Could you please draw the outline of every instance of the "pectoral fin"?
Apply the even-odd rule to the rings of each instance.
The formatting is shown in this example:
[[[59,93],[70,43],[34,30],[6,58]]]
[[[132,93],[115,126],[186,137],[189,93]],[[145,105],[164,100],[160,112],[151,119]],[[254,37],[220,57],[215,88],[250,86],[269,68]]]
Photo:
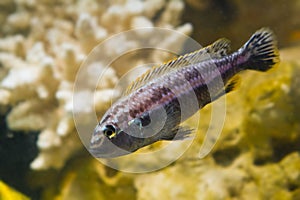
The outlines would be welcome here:
[[[177,127],[173,129],[167,134],[161,137],[160,140],[182,140],[190,138],[193,131],[194,130],[187,127],[181,126],[180,126],[178,127]]]

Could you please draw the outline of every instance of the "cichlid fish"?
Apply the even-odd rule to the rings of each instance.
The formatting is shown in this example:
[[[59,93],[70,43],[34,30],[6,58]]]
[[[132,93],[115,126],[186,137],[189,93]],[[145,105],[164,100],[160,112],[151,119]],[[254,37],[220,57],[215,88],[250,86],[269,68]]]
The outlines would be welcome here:
[[[115,102],[105,114],[95,129],[90,142],[90,151],[94,156],[104,158],[115,157],[131,153],[143,147],[151,144],[160,140],[181,140],[187,137],[191,134],[192,130],[187,127],[183,127],[180,123],[190,117],[207,104],[217,99],[227,93],[233,90],[236,83],[235,75],[240,72],[247,69],[259,71],[267,71],[280,61],[277,47],[277,43],[271,30],[267,28],[262,28],[253,34],[249,40],[238,50],[228,55],[230,45],[228,39],[221,39],[209,46],[185,55],[149,70],[130,85],[122,98]],[[189,106],[189,101],[196,98],[197,106]],[[184,111],[181,107],[185,107]]]

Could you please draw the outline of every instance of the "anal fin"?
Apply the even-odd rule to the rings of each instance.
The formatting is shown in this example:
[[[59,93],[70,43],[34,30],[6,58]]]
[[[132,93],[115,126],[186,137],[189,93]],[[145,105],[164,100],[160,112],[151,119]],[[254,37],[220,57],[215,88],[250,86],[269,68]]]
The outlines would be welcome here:
[[[229,81],[225,86],[225,93],[228,93],[234,90],[239,86],[241,81],[240,76],[237,75],[235,76],[231,79]]]
[[[231,79],[229,81],[224,87],[224,89],[217,94],[212,98],[212,102],[213,101],[232,91],[236,89],[234,88],[237,88],[241,81],[240,82],[240,77],[237,75],[235,76]]]

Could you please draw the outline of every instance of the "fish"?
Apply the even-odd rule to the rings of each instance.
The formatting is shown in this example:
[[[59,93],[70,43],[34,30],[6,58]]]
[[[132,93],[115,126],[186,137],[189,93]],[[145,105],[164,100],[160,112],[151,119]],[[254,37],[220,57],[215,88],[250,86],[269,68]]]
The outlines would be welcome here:
[[[224,38],[220,39],[208,46],[194,52],[183,55],[170,61],[150,69],[138,78],[129,86],[120,99],[119,99],[109,108],[95,128],[90,140],[89,152],[94,156],[98,158],[112,158],[131,154],[139,149],[159,141],[183,140],[190,137],[194,130],[181,124],[187,119],[193,115],[206,105],[218,99],[224,95],[234,90],[238,82],[237,74],[242,71],[247,70],[252,70],[264,72],[274,67],[279,61],[279,53],[276,40],[275,35],[269,28],[261,28],[255,32],[245,44],[235,52],[230,53],[230,41]]]

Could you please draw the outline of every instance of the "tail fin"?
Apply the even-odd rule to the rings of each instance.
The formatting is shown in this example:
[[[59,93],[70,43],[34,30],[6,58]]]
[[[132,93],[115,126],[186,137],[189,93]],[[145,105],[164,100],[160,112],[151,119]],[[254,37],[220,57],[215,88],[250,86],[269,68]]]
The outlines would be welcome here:
[[[279,62],[279,54],[277,46],[277,42],[275,38],[274,34],[270,29],[266,28],[262,28],[254,33],[250,39],[247,42],[247,43],[239,50],[242,51],[242,55],[246,56],[247,60],[245,64],[245,69],[250,69],[260,71],[266,71],[273,67],[275,64]]]

